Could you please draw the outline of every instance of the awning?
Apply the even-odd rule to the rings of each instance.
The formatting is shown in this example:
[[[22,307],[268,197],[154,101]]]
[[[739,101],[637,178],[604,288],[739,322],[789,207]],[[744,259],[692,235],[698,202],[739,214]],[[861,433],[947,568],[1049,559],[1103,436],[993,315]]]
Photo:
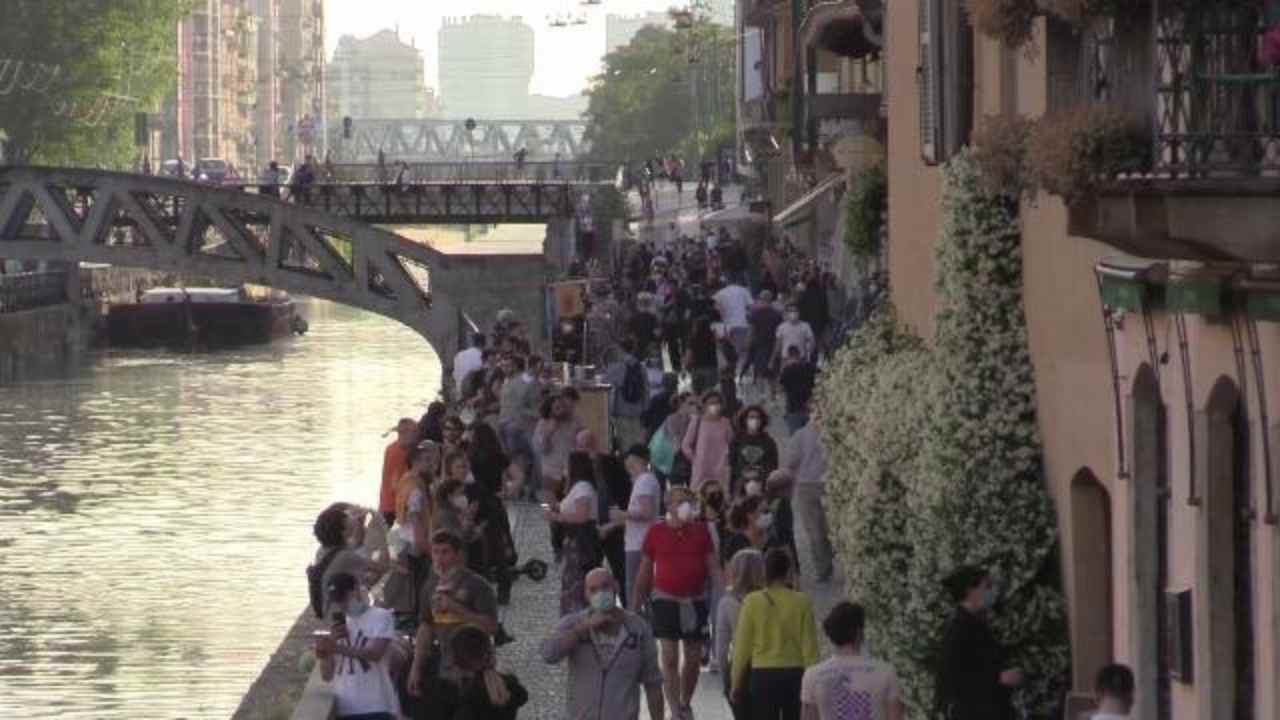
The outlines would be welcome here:
[[[806,221],[811,217],[813,204],[825,195],[834,191],[847,180],[843,173],[833,175],[820,183],[812,190],[785,208],[774,216],[773,220],[775,224],[785,227]]]
[[[750,205],[741,204],[710,213],[702,217],[701,222],[704,226],[709,225],[733,225],[752,222],[766,223],[765,215],[751,211]]]

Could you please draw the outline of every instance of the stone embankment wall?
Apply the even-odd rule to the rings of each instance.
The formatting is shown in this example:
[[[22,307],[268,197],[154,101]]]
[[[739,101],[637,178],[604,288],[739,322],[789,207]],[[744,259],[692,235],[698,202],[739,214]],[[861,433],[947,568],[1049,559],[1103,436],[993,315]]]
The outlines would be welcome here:
[[[51,367],[57,367],[73,358],[85,345],[87,339],[82,330],[85,324],[80,321],[81,307],[72,303],[53,306],[0,315],[0,384],[11,382],[22,377],[28,377]]]

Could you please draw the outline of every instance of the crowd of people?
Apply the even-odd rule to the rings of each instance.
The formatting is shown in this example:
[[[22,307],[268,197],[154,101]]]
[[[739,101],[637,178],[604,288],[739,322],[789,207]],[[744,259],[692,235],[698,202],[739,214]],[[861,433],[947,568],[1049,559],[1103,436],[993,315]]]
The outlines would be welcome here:
[[[828,321],[823,274],[784,247],[759,263],[747,263],[742,245],[719,233],[705,238],[631,247],[616,279],[590,286],[585,323],[564,325],[557,346],[583,344],[573,359],[599,367],[610,392],[608,436],[593,431],[579,390],[557,363],[536,353],[525,328],[509,310],[453,359],[449,401],[432,402],[421,419],[401,418],[385,451],[377,513],[339,502],[321,513],[314,527],[320,547],[308,572],[314,612],[333,625],[315,641],[323,676],[334,683],[339,718],[514,718],[530,696],[517,677],[499,670],[500,648],[522,633],[538,638],[541,659],[566,666],[565,717],[577,720],[635,720],[646,707],[649,720],[692,720],[696,689],[705,673],[718,673],[727,714],[738,720],[899,720],[905,712],[895,668],[865,651],[866,612],[857,603],[839,602],[820,622],[834,654],[821,663],[818,614],[809,591],[833,578],[833,555],[823,501],[828,466],[811,400]],[[987,570],[962,567],[943,583],[957,605],[946,625],[939,676],[939,708],[952,720],[1012,720],[1011,693],[1026,679],[996,640],[988,621],[998,598]],[[511,601],[513,580],[530,571],[512,534],[513,503],[540,502],[559,584],[559,622],[552,627],[503,627],[498,609]],[[1123,717],[1133,678],[1120,668],[1099,681],[1105,719]],[[807,532],[811,554],[803,563],[797,552],[797,524]],[[772,421],[780,389],[782,423]]]

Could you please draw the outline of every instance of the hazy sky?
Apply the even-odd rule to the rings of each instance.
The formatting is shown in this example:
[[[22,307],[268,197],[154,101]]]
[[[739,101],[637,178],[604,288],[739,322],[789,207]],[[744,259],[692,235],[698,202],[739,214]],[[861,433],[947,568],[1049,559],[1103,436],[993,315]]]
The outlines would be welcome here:
[[[427,85],[437,88],[437,34],[442,18],[480,14],[519,16],[536,31],[536,64],[532,87],[534,93],[560,96],[573,94],[584,88],[588,78],[598,72],[600,58],[605,50],[605,14],[633,15],[685,5],[682,0],[606,0],[600,5],[584,6],[573,0],[326,0],[326,41],[330,57],[339,37],[346,34],[364,38],[382,29],[394,29],[398,24],[401,37],[406,43],[414,39],[418,47],[424,50]],[[589,23],[560,28],[549,27],[548,18],[559,14],[585,15]]]

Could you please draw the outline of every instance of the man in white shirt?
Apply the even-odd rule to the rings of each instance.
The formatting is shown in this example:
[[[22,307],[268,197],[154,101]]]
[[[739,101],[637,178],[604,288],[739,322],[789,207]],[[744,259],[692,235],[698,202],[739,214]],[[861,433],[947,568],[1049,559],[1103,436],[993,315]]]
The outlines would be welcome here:
[[[453,365],[453,376],[456,391],[461,394],[464,381],[470,373],[481,368],[483,364],[483,348],[485,339],[483,334],[478,333],[473,336],[472,345],[456,354]]]
[[[661,505],[661,487],[656,477],[650,470],[648,448],[640,443],[629,448],[623,461],[632,480],[632,487],[626,511],[615,508],[610,513],[614,522],[625,521],[624,538],[625,566],[625,585],[627,589],[633,588],[642,557],[645,535],[657,519]]]
[[[370,605],[354,576],[348,573],[336,573],[326,586],[331,608],[341,608],[342,621],[335,623],[332,636],[316,638],[316,655],[320,661],[321,675],[326,682],[332,682],[336,701],[336,714],[339,719],[357,717],[372,720],[395,720],[400,714],[399,700],[389,670],[392,643],[395,636],[393,615],[390,610]]]
[[[749,331],[748,315],[753,299],[749,290],[731,280],[727,285],[715,293],[713,298],[719,311],[730,342],[737,352],[739,366],[743,365],[747,358]]]
[[[784,314],[784,320],[778,327],[776,333],[776,343],[773,360],[777,362],[786,357],[789,347],[798,347],[802,358],[812,360],[816,344],[815,336],[809,323],[800,320],[798,307],[793,303],[789,303]]]
[[[1130,717],[1135,689],[1135,680],[1130,668],[1121,664],[1111,664],[1102,668],[1097,675],[1095,686],[1099,703],[1098,712],[1092,715],[1092,720],[1125,720]]]
[[[861,654],[866,614],[861,606],[842,601],[834,607],[823,623],[823,628],[836,650],[831,658],[807,669],[802,678],[801,696],[803,720],[902,720],[905,711],[897,676],[892,664]]]

